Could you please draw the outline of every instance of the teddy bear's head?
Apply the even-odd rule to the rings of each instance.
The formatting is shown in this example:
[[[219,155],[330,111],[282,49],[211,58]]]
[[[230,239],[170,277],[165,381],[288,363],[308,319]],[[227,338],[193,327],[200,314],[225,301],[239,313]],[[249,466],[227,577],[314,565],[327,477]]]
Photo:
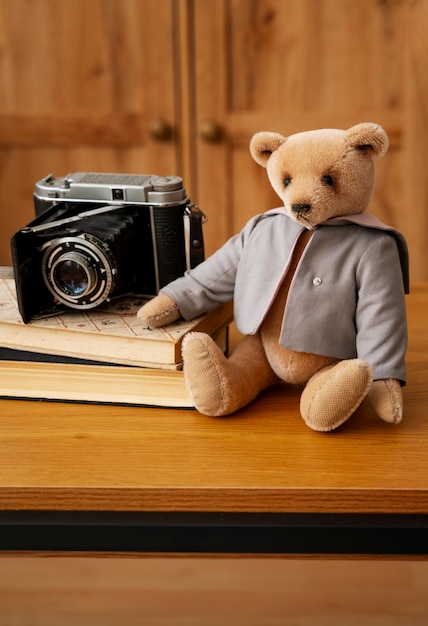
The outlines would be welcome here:
[[[255,161],[266,168],[271,185],[283,202],[286,210],[290,217],[307,228],[311,228],[333,217],[356,214],[364,212],[370,201],[375,179],[375,170],[374,161],[385,154],[388,148],[388,136],[382,127],[373,123],[361,123],[346,130],[324,129],[298,133],[285,137],[277,133],[261,132],[254,134],[250,144],[250,151]]]

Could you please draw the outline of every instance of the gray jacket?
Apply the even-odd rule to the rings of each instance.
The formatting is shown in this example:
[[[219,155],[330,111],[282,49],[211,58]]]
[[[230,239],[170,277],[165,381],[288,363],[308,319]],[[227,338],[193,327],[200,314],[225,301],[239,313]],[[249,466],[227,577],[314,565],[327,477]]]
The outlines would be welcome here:
[[[290,287],[279,343],[285,348],[344,359],[359,358],[366,360],[374,370],[374,379],[395,378],[405,382],[405,355],[407,344],[406,312],[404,295],[409,288],[407,247],[403,235],[368,214],[362,214],[328,220],[317,227],[301,258]],[[289,218],[283,209],[279,208],[251,219],[241,232],[200,265],[162,289],[176,301],[184,318],[191,319],[226,301],[234,300],[234,316],[238,331],[251,335],[258,331],[287,272],[297,239],[304,228]]]

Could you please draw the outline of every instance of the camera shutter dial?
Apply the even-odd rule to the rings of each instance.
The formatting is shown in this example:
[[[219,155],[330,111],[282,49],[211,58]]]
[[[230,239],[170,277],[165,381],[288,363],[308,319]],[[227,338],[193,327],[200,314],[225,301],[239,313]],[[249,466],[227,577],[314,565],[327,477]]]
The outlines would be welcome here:
[[[180,190],[183,186],[183,181],[181,177],[177,176],[157,176],[153,177],[152,181],[153,190],[161,192],[172,191]]]
[[[114,287],[114,278],[117,272],[113,257],[108,248],[103,242],[93,235],[85,234],[75,237],[65,237],[53,240],[46,244],[42,264],[42,274],[46,285],[56,300],[71,308],[80,309],[89,309],[97,307],[108,298]]]

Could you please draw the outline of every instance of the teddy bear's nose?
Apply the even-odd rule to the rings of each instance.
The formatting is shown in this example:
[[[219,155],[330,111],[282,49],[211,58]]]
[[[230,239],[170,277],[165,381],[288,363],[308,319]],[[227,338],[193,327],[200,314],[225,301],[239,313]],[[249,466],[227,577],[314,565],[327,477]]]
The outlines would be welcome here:
[[[300,203],[295,203],[291,205],[292,211],[297,212],[295,213],[307,212],[311,209],[311,205],[310,204]]]

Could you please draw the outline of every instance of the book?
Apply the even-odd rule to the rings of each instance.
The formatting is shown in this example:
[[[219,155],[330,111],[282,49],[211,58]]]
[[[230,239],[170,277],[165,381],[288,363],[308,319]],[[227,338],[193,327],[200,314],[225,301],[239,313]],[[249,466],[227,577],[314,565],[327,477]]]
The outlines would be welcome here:
[[[186,389],[183,370],[164,369],[102,363],[96,361],[65,356],[4,348],[0,347],[0,397],[12,399],[54,401],[103,404],[149,406],[190,409],[194,407]],[[214,337],[219,346],[226,352],[228,347],[228,327],[224,326]]]
[[[200,331],[215,336],[231,322],[233,316],[231,303],[222,304],[214,310],[189,322],[182,319],[163,328],[147,328],[136,314],[138,310],[147,300],[138,296],[127,296],[119,298],[92,310],[69,310],[53,316],[34,320],[24,325],[18,309],[14,279],[2,277],[0,281],[0,347],[54,355],[88,359],[96,362],[135,366],[155,369],[178,370],[182,367],[181,356],[181,346],[184,335],[191,331]]]

